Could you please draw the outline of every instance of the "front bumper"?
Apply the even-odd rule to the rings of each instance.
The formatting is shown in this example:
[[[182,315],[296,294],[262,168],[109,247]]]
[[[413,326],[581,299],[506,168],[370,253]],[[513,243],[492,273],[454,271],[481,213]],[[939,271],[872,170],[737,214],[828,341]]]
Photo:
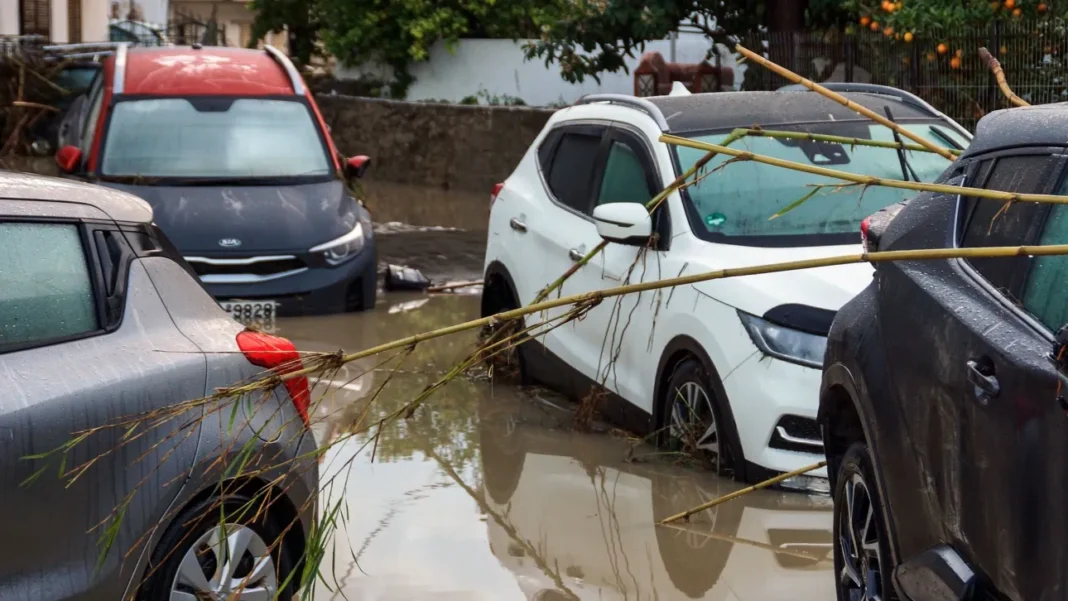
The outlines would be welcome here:
[[[373,306],[374,296],[377,292],[377,263],[374,245],[369,243],[356,257],[336,267],[322,266],[309,266],[301,271],[273,279],[250,282],[232,282],[222,281],[209,275],[202,276],[201,281],[207,291],[218,301],[231,300],[271,300],[277,303],[277,315],[281,317],[338,313]]]
[[[744,456],[749,463],[770,472],[782,473],[792,471],[824,459],[822,440],[815,424],[822,374],[820,370],[768,357],[758,351],[743,362],[723,382],[737,428]],[[823,478],[827,477],[826,467],[808,474]]]

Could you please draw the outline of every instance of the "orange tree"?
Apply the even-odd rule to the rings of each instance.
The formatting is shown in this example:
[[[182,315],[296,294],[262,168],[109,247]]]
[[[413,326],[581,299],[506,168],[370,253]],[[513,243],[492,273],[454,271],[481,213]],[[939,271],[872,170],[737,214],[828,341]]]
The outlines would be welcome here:
[[[1058,12],[1053,9],[1053,0],[845,0],[841,6],[855,15],[859,26],[874,32],[884,32],[889,29],[892,36],[900,36],[959,31],[963,29],[986,27],[994,21],[1053,19],[1065,16],[1064,7],[1060,7]]]

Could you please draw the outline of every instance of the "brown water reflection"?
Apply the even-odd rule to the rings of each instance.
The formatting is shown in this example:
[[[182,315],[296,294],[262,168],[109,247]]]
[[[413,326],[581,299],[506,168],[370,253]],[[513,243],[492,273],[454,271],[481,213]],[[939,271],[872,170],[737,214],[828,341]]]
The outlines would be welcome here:
[[[566,429],[570,414],[545,401],[560,402],[541,393],[465,380],[448,385],[409,421],[386,429],[373,454],[362,437],[337,444],[326,456],[322,469],[330,498],[343,500],[348,514],[324,563],[326,582],[317,593],[317,599],[529,599],[716,599],[761,600],[775,598],[826,600],[834,597],[830,560],[831,522],[827,498],[762,491],[728,503],[678,528],[654,527],[654,520],[733,490],[736,485],[709,475],[657,463],[624,462],[629,442],[602,434],[577,434]],[[436,297],[411,310],[390,312],[390,307],[419,298],[390,296],[371,314],[284,320],[280,331],[306,350],[353,350],[476,316],[477,296]],[[402,406],[471,348],[473,334],[421,343],[385,388],[370,413],[370,422]],[[316,433],[321,441],[336,438],[365,411],[368,397],[387,380],[388,370],[376,371],[370,358],[338,375],[317,411]]]

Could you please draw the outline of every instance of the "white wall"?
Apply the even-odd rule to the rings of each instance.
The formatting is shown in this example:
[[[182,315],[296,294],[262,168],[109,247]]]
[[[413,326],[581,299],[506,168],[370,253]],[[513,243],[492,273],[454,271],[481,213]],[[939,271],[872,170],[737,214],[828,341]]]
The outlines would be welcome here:
[[[542,60],[527,61],[524,57],[523,41],[472,39],[460,41],[452,53],[441,42],[431,50],[429,61],[414,64],[409,68],[416,79],[409,91],[407,100],[445,100],[455,102],[484,90],[490,95],[519,97],[530,105],[541,106],[556,103],[571,103],[584,94],[599,93],[633,94],[633,70],[639,64],[641,52],[625,60],[630,72],[602,73],[600,85],[590,77],[580,84],[570,84],[560,77],[559,66],[554,63],[547,68]],[[676,45],[675,62],[694,63],[704,60],[711,43],[704,35],[692,33],[680,33]],[[338,67],[335,75],[340,79],[353,79],[367,76],[388,80],[389,68],[370,66],[355,68]],[[671,61],[671,42],[667,40],[648,42],[645,51],[658,50],[667,61]],[[735,86],[739,84],[742,77],[732,55],[721,47],[722,66],[735,69]],[[714,58],[708,61],[714,65]]]
[[[15,0],[0,0],[0,35],[19,35],[19,3]]]
[[[82,4],[82,42],[90,42],[107,41],[109,37],[109,26],[110,4],[109,0],[81,0]]]
[[[51,42],[56,43],[65,43],[69,42],[68,2],[62,0],[52,0],[50,7],[50,22]]]

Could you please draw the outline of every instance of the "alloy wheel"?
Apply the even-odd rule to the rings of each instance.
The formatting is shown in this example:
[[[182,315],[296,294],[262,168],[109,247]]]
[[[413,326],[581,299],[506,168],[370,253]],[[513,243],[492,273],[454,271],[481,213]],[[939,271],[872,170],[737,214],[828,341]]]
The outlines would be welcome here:
[[[684,383],[675,390],[675,397],[672,407],[669,431],[672,439],[693,450],[704,452],[718,459],[720,452],[718,429],[710,395],[699,382],[689,381]]]
[[[261,536],[247,526],[235,524],[227,524],[216,526],[202,535],[185,554],[172,584],[169,601],[274,601],[278,590],[277,569],[269,548]]]
[[[882,601],[884,580],[879,519],[870,489],[860,473],[852,473],[844,487],[844,508],[836,512],[839,523],[839,543],[843,566],[838,577],[840,586],[850,601]]]

